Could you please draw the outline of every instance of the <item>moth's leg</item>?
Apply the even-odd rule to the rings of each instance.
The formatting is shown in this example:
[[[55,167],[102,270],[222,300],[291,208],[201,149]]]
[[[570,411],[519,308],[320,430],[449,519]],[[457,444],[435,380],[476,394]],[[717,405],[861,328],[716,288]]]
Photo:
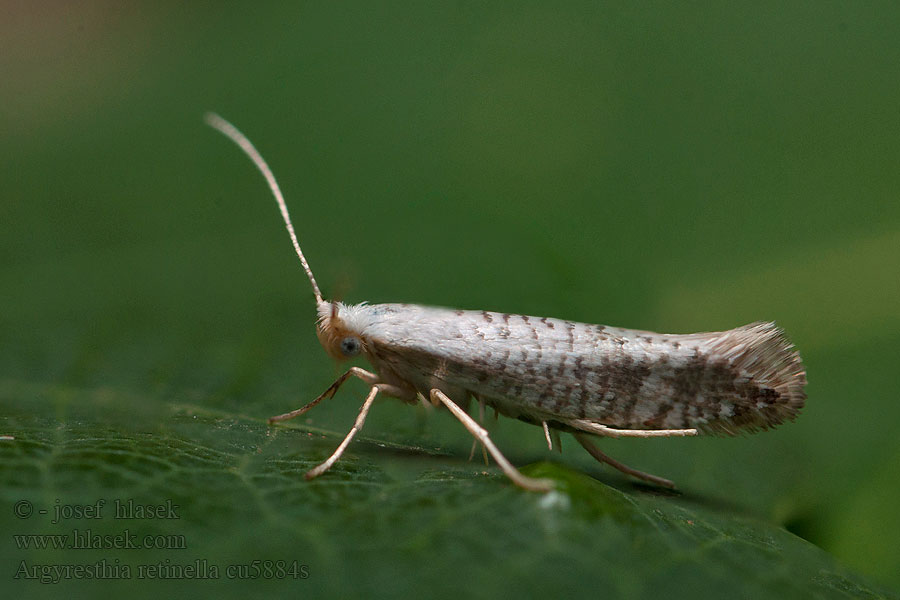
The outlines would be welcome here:
[[[392,385],[380,383],[376,383],[370,390],[361,408],[354,425],[339,446],[331,456],[322,463],[307,472],[304,477],[308,480],[314,478],[328,470],[341,456],[358,431],[362,428],[370,408],[379,392],[383,392],[388,395],[400,397],[404,394],[404,390]]]
[[[375,374],[358,367],[352,367],[337,379],[328,389],[315,399],[306,405],[296,410],[281,415],[270,417],[267,422],[270,424],[291,419],[303,414],[315,406],[324,399],[333,397],[334,395],[347,378],[354,376],[372,385],[378,383],[379,377]]]
[[[476,449],[478,445],[478,439],[473,437],[473,439],[469,457],[468,458],[469,463],[473,460]],[[480,407],[481,411],[479,415],[478,423],[483,426],[484,424],[483,408],[483,404],[480,403]]]
[[[479,398],[479,424],[484,424],[485,416],[485,403],[483,399]],[[483,444],[482,447],[482,453],[485,466],[489,466],[489,460],[487,450]]]
[[[431,414],[431,412],[434,408],[430,400],[425,398],[422,394],[417,392],[416,394],[416,398],[418,402],[423,408],[426,414]]]
[[[548,445],[548,448],[551,452],[554,448],[554,443],[557,450],[561,455],[562,451],[562,445],[559,430],[555,429],[551,430],[546,421],[542,421],[542,426],[546,441]]]
[[[581,419],[574,419],[566,423],[575,428],[602,436],[611,437],[639,437],[643,438],[656,437],[672,437],[695,436],[699,434],[698,429],[666,429],[652,430],[622,429],[610,427],[590,421]]]
[[[479,408],[479,416],[478,423],[483,426],[485,418],[485,404],[484,399],[478,398]],[[472,447],[470,452],[469,461],[473,459],[475,451],[478,445],[478,441],[476,437],[473,441]],[[489,466],[489,460],[486,448],[482,444],[482,453],[485,465]]]
[[[608,464],[626,474],[670,489],[674,489],[675,485],[672,481],[657,476],[633,469],[613,459],[602,452],[596,447],[586,434],[582,433],[572,433],[576,440],[597,460]]]
[[[443,403],[451,412],[467,429],[476,439],[482,443],[507,476],[516,484],[527,490],[546,492],[554,489],[553,481],[546,479],[538,479],[525,476],[520,473],[503,455],[494,445],[490,439],[487,431],[476,423],[471,417],[439,389],[435,388],[430,393],[432,400],[437,400]]]

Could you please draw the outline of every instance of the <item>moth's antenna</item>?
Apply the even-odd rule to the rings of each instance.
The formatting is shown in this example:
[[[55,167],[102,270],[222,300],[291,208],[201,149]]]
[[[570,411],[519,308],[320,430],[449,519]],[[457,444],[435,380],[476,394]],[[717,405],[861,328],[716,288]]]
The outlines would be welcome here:
[[[207,124],[221,132],[237,144],[253,162],[265,178],[279,206],[281,213],[295,250],[310,281],[318,304],[323,303],[323,298],[318,287],[311,270],[302,252],[293,227],[287,207],[277,182],[270,168],[260,154],[253,145],[237,128],[217,114],[210,112],[205,114],[204,118]]]

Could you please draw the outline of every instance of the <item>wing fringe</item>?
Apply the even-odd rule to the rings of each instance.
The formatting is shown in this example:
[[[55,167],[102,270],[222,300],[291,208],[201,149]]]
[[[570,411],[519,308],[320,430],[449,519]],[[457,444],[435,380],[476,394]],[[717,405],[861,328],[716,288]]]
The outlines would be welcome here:
[[[710,340],[706,350],[710,358],[725,359],[738,374],[738,378],[759,388],[760,394],[756,400],[733,417],[726,419],[718,419],[698,426],[703,432],[731,435],[769,429],[797,417],[806,400],[805,386],[807,382],[805,369],[799,354],[782,330],[773,322],[758,322],[721,333]]]

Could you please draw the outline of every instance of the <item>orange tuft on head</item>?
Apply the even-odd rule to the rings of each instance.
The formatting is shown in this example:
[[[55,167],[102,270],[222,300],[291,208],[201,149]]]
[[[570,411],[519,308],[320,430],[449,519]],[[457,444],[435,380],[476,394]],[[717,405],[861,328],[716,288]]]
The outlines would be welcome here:
[[[323,301],[319,302],[318,309],[319,317],[317,325],[317,335],[323,347],[332,358],[342,361],[366,352],[366,344],[364,333],[366,319],[364,313],[363,305],[345,305],[339,302]]]

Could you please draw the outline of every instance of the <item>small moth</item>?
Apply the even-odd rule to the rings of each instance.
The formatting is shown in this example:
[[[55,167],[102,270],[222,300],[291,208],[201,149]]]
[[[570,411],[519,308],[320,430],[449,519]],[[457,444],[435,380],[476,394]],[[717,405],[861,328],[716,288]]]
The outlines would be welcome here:
[[[554,487],[551,480],[528,477],[519,472],[493,444],[486,430],[463,409],[473,397],[479,404],[482,421],[485,405],[502,414],[541,426],[550,449],[559,432],[569,432],[594,457],[633,477],[674,489],[672,481],[633,469],[600,452],[591,437],[659,437],[741,433],[768,429],[797,416],[805,401],[806,374],[799,355],[774,322],[758,322],[726,331],[689,334],[666,334],[505,313],[428,307],[409,304],[348,304],[324,299],[300,247],[279,187],[267,163],[247,138],[219,115],[208,113],[205,122],[231,139],[250,157],[264,177],[277,202],[295,250],[312,286],[318,309],[317,336],[328,354],[339,361],[361,355],[372,365],[374,373],[354,366],[341,375],[327,390],[302,408],[268,419],[270,424],[300,416],[327,398],[331,398],[349,377],[357,377],[371,386],[352,428],[330,458],[306,473],[307,480],[326,472],[341,456],[363,424],[375,399],[380,393],[413,404],[420,402],[446,407],[482,445],[514,483],[528,490],[549,491]]]

